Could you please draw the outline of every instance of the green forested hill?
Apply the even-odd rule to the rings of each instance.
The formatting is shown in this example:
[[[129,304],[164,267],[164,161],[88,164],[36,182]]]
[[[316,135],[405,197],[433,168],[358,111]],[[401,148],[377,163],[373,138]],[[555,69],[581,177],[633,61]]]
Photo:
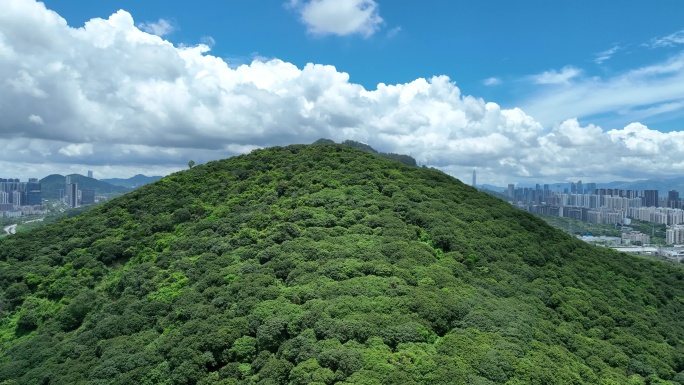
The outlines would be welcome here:
[[[95,208],[84,215],[0,240],[0,384],[479,384],[684,384],[684,274],[677,268],[592,247],[570,237],[530,215],[435,170],[413,167],[337,145],[277,147],[199,166],[169,176]]]

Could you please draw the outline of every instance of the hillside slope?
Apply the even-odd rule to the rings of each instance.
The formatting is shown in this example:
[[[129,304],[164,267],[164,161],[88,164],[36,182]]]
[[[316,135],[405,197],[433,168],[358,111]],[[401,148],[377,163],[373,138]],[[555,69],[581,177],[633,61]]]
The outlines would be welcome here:
[[[558,384],[684,384],[684,275],[680,269],[589,246],[554,229],[541,220],[435,170],[408,166],[336,144],[274,148],[198,166],[169,176],[95,208],[80,217],[0,240],[0,384]]]

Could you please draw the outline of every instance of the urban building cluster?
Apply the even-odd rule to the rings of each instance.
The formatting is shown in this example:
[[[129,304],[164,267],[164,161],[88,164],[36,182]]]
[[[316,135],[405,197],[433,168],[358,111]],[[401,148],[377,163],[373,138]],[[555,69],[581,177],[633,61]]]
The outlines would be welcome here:
[[[667,242],[671,244],[684,243],[684,226],[678,226],[684,224],[684,207],[678,191],[674,190],[669,191],[665,196],[661,196],[658,190],[630,190],[598,188],[595,183],[583,183],[579,181],[562,190],[552,190],[550,185],[546,184],[542,185],[537,184],[535,188],[517,188],[511,183],[504,192],[515,206],[535,214],[558,216],[580,220],[591,223],[621,225],[630,224],[632,219],[657,224],[667,225]],[[634,239],[632,243],[644,244],[649,243],[644,239],[636,239],[634,235],[627,234],[627,239]]]
[[[622,234],[620,237],[608,236],[603,236],[583,235],[578,237],[588,243],[604,246],[613,247],[618,247],[630,245],[646,245],[651,243],[650,236],[634,230],[628,227],[622,227]]]
[[[44,214],[43,195],[42,187],[38,178],[29,178],[27,182],[23,182],[16,178],[0,178],[0,217],[11,218],[16,218],[28,215]],[[95,191],[91,189],[79,189],[78,184],[72,181],[70,176],[66,176],[64,188],[59,190],[60,194],[60,202],[71,208],[75,208],[84,205],[93,204],[106,198],[95,195]],[[92,171],[88,171],[88,176],[92,179]]]
[[[684,225],[674,225],[667,228],[666,233],[666,242],[669,244],[684,244]]]
[[[37,178],[31,178],[26,182],[22,182],[18,179],[10,178],[0,178],[0,211],[3,217],[19,217],[25,215],[38,214],[42,213],[42,197],[41,184]]]
[[[65,189],[60,189],[60,200],[70,208],[76,208],[82,205],[87,205],[96,203],[96,198],[95,191],[91,189],[86,189],[80,190],[77,183],[72,181],[70,176],[65,176]],[[92,175],[92,171],[88,171],[88,176]]]

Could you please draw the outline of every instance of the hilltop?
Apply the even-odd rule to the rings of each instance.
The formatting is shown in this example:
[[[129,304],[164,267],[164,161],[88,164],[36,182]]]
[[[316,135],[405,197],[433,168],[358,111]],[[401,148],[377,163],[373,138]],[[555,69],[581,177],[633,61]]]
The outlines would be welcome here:
[[[270,148],[180,171],[94,208],[80,216],[0,240],[0,384],[476,384],[684,384],[684,274],[681,269],[590,246],[547,225],[541,220],[435,170],[409,166],[341,145],[321,144]]]
[[[70,177],[72,182],[78,184],[80,190],[91,189],[89,190],[94,190],[97,195],[114,194],[122,194],[131,191],[131,189],[123,186],[117,186],[92,178],[78,174],[71,174]],[[57,174],[52,174],[40,180],[43,198],[50,199],[56,199],[60,197],[59,189],[65,190],[65,176]]]
[[[346,140],[340,143],[341,145],[356,149],[365,152],[370,153],[383,158],[395,160],[409,166],[417,166],[417,161],[412,157],[408,155],[403,154],[391,153],[387,153],[378,151],[369,145],[368,144],[352,140]],[[322,138],[314,142],[313,145],[325,145],[336,144],[333,140]]]

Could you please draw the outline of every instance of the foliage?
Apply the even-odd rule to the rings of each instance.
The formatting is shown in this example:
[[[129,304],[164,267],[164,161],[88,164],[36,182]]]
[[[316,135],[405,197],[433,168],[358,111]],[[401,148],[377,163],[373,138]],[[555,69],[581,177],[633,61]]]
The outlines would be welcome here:
[[[667,226],[664,224],[658,224],[644,221],[636,220],[632,220],[632,222],[630,225],[634,230],[639,231],[646,234],[651,235],[651,239],[652,243],[666,245],[666,234]]]
[[[570,218],[538,214],[539,217],[549,224],[570,234],[577,235],[581,235],[590,234],[596,236],[604,236],[621,237],[622,231],[613,225],[607,224],[599,224],[586,222],[579,220]]]
[[[584,244],[532,216],[435,170],[408,166],[340,145],[278,147],[192,167],[95,207],[85,214],[0,240],[0,384],[509,384],[679,384],[684,376],[684,273],[680,269]]]
[[[402,154],[390,153],[379,152],[369,145],[361,142],[350,140],[344,140],[341,144],[345,146],[353,148],[361,151],[370,153],[380,157],[397,161],[409,166],[417,166],[416,160],[411,156]],[[335,144],[335,142],[329,139],[322,138],[312,143],[315,145],[322,145]]]

